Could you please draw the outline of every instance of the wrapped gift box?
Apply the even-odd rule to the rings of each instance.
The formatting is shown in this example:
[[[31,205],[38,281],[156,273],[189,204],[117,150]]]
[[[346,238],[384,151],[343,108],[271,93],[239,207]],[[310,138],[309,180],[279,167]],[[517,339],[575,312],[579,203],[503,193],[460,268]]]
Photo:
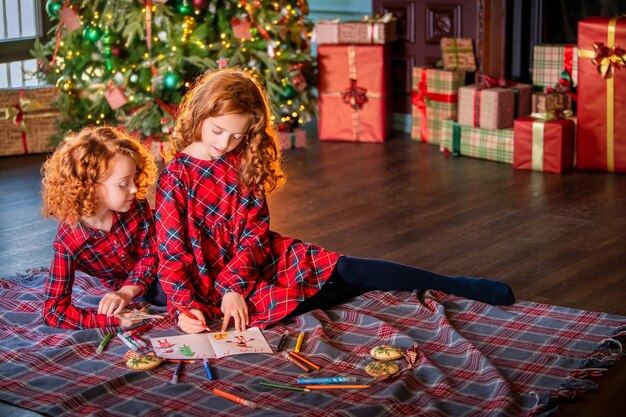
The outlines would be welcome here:
[[[440,149],[442,151],[457,156],[466,156],[511,164],[513,163],[513,154],[514,132],[513,128],[495,130],[461,125],[453,120],[446,120],[441,122],[443,131]]]
[[[334,19],[332,20],[320,20],[315,24],[313,41],[318,44],[339,44],[339,19]]]
[[[607,62],[617,62],[617,59],[612,60],[610,47],[626,47],[626,16],[612,17],[590,17],[579,22],[578,29],[579,72],[578,85],[578,107],[577,168],[601,170],[612,172],[626,172],[626,101],[626,97],[623,93],[626,89],[626,68],[619,69],[608,66],[608,72],[601,74],[595,64],[591,62],[594,57],[594,43],[603,43],[603,52],[607,55],[605,59],[599,59],[599,64]]]
[[[412,73],[412,128],[411,135],[412,139],[438,145],[441,140],[441,121],[447,119],[455,119],[457,115],[458,101],[458,87],[465,85],[465,73],[458,71],[448,71],[415,67]]]
[[[8,118],[0,119],[0,155],[14,155],[34,153],[43,153],[53,151],[55,146],[50,143],[50,139],[56,132],[56,123],[60,117],[60,112],[52,107],[52,102],[58,98],[60,93],[56,87],[40,87],[34,88],[0,90],[0,109],[3,114],[19,112],[23,120],[19,124],[15,124],[14,115],[10,114]]]
[[[365,17],[363,21],[356,21],[340,22],[339,19],[327,20],[321,20],[316,23],[315,28],[315,43],[320,44],[383,44],[395,41],[397,38],[397,19],[390,14],[386,14],[384,17],[378,18]]]
[[[532,99],[531,112],[535,113],[536,112],[542,113],[547,112],[554,112],[558,114],[562,113],[565,110],[572,110],[572,104],[571,95],[567,93],[562,93],[554,92],[552,93],[532,93]]]
[[[515,117],[521,117],[530,114],[532,88],[530,85],[518,83],[507,87],[485,87],[483,83],[460,87],[458,91],[459,97],[459,104],[458,123],[463,125],[491,129],[499,129],[512,128]]]
[[[578,84],[578,48],[574,45],[536,45],[533,50],[532,81],[533,86],[537,87],[542,90],[549,87],[553,87],[558,84],[561,78],[563,70],[567,70],[572,80],[572,84],[575,88]]]
[[[383,142],[388,136],[391,126],[391,106],[388,100],[390,92],[389,51],[385,46],[373,45],[320,45],[318,49],[319,99],[318,134],[320,140],[334,140],[372,142]]]
[[[554,173],[561,173],[573,167],[574,161],[575,137],[575,121],[568,119],[559,119],[547,121],[530,117],[523,117],[515,120],[514,125],[514,158],[513,165],[515,169]]]
[[[463,71],[472,72],[476,71],[476,63],[473,46],[473,40],[469,38],[447,38],[443,37],[440,41],[440,44],[442,55],[443,66],[445,70],[457,71]]]
[[[306,131],[303,129],[297,128],[292,131],[279,131],[279,142],[281,149],[285,150],[299,148],[306,148]]]
[[[145,147],[150,151],[156,163],[157,162],[165,162],[165,157],[168,153],[171,148],[169,142],[156,139],[144,139],[142,142]]]

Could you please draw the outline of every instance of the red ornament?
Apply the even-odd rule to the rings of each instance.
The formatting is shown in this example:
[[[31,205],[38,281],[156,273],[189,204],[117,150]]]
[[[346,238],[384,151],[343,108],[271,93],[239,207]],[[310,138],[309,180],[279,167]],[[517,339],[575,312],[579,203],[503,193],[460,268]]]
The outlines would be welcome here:
[[[122,87],[117,86],[110,82],[108,89],[104,93],[105,98],[111,108],[111,109],[115,110],[124,105],[128,102],[128,98],[126,96]]]
[[[120,57],[123,53],[123,49],[118,45],[113,45],[110,47],[111,51],[111,55],[118,57]]]
[[[192,0],[192,5],[194,8],[195,9],[202,9],[206,8],[207,4],[208,4],[208,0]]]
[[[233,32],[234,36],[237,38],[249,40],[253,37],[250,30],[251,28],[251,23],[247,17],[240,19],[236,17],[231,20],[231,25]]]

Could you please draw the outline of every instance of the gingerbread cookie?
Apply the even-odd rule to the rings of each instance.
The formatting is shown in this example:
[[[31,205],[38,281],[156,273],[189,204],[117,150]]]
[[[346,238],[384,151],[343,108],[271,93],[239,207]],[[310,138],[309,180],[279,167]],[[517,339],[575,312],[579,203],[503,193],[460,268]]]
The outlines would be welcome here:
[[[398,364],[394,362],[376,361],[368,364],[365,368],[366,373],[374,378],[379,378],[383,379],[388,377],[394,375],[400,371],[400,368]]]
[[[149,355],[136,355],[129,359],[126,364],[128,368],[135,370],[150,370],[155,368],[161,364],[161,359],[155,356]]]
[[[375,347],[371,349],[370,354],[373,358],[379,361],[388,361],[400,359],[404,356],[404,352],[399,348],[394,346],[388,345],[381,345]]]

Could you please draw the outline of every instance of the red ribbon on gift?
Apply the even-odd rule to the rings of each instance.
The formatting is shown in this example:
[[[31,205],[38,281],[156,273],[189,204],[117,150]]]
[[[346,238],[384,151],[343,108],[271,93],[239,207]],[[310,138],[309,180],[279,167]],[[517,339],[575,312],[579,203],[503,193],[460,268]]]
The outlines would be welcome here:
[[[427,90],[427,73],[428,69],[424,68],[421,71],[421,79],[418,85],[418,90],[414,90],[412,93],[412,104],[415,105],[420,113],[420,135],[423,142],[428,142],[427,116],[427,105],[429,101],[452,103],[458,101],[458,94],[452,94],[430,93]]]
[[[474,127],[480,127],[480,108],[482,92],[483,89],[496,88],[514,88],[517,83],[503,78],[496,79],[487,75],[483,75],[482,85],[478,87],[474,90],[474,124],[473,122]],[[514,112],[517,114],[517,111]]]
[[[363,106],[368,100],[366,95],[367,93],[367,89],[357,86],[357,79],[350,79],[350,87],[342,92],[343,101],[351,106],[355,110],[360,110]]]
[[[552,93],[565,93],[570,96],[572,101],[575,102],[577,101],[577,96],[573,89],[573,83],[570,74],[567,69],[564,69],[561,74],[559,81],[554,87],[545,87],[544,91],[549,94]]]
[[[602,42],[593,42],[594,53],[594,57],[591,62],[596,66],[599,73],[606,79],[612,78],[614,70],[619,70],[626,65],[626,50],[618,46],[608,47]]]
[[[18,112],[15,118],[15,123],[18,128],[20,127],[23,121],[24,111],[19,103],[13,106],[18,110]],[[29,153],[28,149],[27,138],[27,134],[25,129],[21,129],[21,135],[24,153],[27,154]],[[20,99],[24,99],[24,91],[22,88],[20,91]]]
[[[427,142],[428,137],[427,120],[427,83],[426,84],[427,76],[427,69],[421,69],[421,79],[418,85],[418,90],[413,92],[413,104],[417,106],[417,108],[420,113],[420,135],[423,142]]]
[[[570,78],[571,79],[573,75],[573,64],[574,48],[572,45],[568,45],[564,47],[564,54],[563,58],[564,70],[569,74]]]
[[[504,88],[514,87],[517,83],[503,78],[497,79],[484,74],[482,83],[484,88],[498,88],[496,87]]]

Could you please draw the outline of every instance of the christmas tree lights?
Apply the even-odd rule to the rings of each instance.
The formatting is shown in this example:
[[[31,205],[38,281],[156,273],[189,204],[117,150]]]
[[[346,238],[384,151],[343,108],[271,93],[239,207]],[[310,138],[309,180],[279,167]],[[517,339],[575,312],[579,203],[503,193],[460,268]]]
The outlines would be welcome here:
[[[142,138],[163,139],[172,129],[177,105],[196,77],[207,69],[237,66],[249,72],[266,88],[275,113],[274,121],[280,130],[290,130],[309,120],[316,111],[316,101],[312,91],[316,79],[314,61],[310,55],[310,36],[313,24],[308,19],[307,0],[168,0],[46,0],[46,10],[55,25],[46,44],[36,43],[32,53],[39,63],[37,75],[63,92],[56,104],[62,113],[57,141],[69,130],[77,130],[88,124],[118,124]]]

